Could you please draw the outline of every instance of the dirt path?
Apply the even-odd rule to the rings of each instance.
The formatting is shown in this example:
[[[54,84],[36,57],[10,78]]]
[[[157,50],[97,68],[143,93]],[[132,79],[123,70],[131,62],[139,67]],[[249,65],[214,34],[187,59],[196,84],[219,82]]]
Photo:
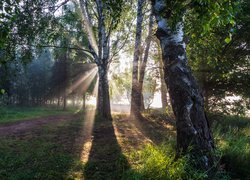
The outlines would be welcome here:
[[[42,117],[16,122],[9,124],[0,125],[0,137],[2,136],[6,136],[19,134],[30,130],[35,129],[46,124],[51,123],[66,121],[70,120],[74,118],[74,115],[56,115],[54,116]]]

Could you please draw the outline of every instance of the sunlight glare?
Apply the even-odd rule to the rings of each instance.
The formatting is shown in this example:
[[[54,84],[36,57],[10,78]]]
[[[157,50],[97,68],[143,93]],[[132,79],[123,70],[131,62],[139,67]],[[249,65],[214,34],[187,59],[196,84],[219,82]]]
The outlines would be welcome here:
[[[81,160],[83,163],[87,163],[89,158],[89,155],[91,150],[93,137],[92,136],[93,129],[95,117],[96,111],[96,107],[93,109],[86,109],[84,119],[83,134],[85,141],[85,142],[82,147],[81,156]],[[97,80],[94,87],[92,94],[96,96],[97,96],[98,90],[98,80]]]
[[[82,76],[71,85],[67,92],[67,94],[70,94],[71,93],[85,81],[89,79],[92,79],[88,81],[89,82],[85,84],[90,84],[94,78],[97,73],[98,70],[96,69],[98,68],[94,68]]]

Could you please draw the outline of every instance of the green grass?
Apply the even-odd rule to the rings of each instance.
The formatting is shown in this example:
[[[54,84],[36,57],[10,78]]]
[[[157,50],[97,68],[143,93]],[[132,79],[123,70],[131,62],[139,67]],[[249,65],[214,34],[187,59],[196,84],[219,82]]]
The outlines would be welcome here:
[[[40,107],[0,107],[0,124],[6,123],[10,123],[26,119],[28,119],[42,117],[53,115],[66,114],[73,113],[73,110],[71,109],[66,111],[62,111],[61,109],[52,108]]]
[[[58,122],[37,128],[19,135],[0,138],[0,179],[75,179],[84,177],[87,179],[102,179],[104,176],[107,179],[127,179],[132,180],[155,179],[206,179],[206,173],[196,171],[190,164],[188,157],[183,157],[177,160],[175,158],[175,146],[172,140],[167,141],[160,145],[152,144],[145,144],[142,149],[126,152],[124,155],[120,148],[113,131],[111,121],[96,120],[93,129],[93,142],[88,162],[85,165],[80,162],[79,152],[75,151],[75,147],[84,143],[75,144],[75,139],[81,136],[81,131],[83,127],[83,118],[77,118],[69,121]],[[217,116],[212,118],[214,119],[213,131],[218,152],[221,154],[221,163],[220,170],[214,179],[250,179],[250,138],[250,118],[245,118],[225,116]],[[47,110],[42,108],[36,111],[42,111]],[[121,119],[121,116],[115,117]]]
[[[213,130],[217,149],[216,156],[220,155],[220,160],[221,164],[217,173],[213,179],[250,179],[250,118],[226,116],[215,116],[214,119],[214,123]],[[127,173],[124,179],[188,179],[206,179],[206,172],[199,172],[192,168],[187,157],[183,157],[177,160],[174,159],[175,155],[175,150],[173,142],[168,141],[160,145],[146,145],[142,150],[136,151],[127,156],[132,165],[131,169],[127,171]]]
[[[116,179],[120,179],[123,173],[128,166],[126,159],[122,153],[116,140],[111,121],[104,121],[96,118],[93,131],[94,133],[93,143],[91,149],[88,162],[84,165],[80,160],[80,154],[83,148],[84,140],[76,141],[82,135],[84,126],[82,115],[79,112],[76,119],[52,123],[24,132],[10,136],[0,138],[0,179],[8,180],[23,179],[82,179],[84,175],[88,179]]]
[[[78,175],[74,172],[83,171],[83,165],[80,163],[78,155],[74,152],[75,140],[79,134],[80,129],[82,124],[80,119],[72,120],[73,121],[62,122],[31,131],[32,132],[27,132],[21,135],[2,138],[0,140],[0,179],[68,179],[72,179]]]
[[[228,173],[230,177],[235,178],[246,179],[250,179],[250,118],[243,117],[225,116],[220,116],[215,118],[214,127],[214,135],[217,146],[222,155],[221,160],[221,164]]]
[[[84,175],[85,179],[91,179],[95,180],[104,179],[112,179],[110,180],[122,179],[125,171],[130,168],[127,159],[124,155],[117,140],[112,122],[112,121],[101,118],[97,116],[96,117],[93,129],[93,137],[92,141],[91,150],[88,157],[88,161],[84,167]]]
[[[201,172],[196,171],[190,166],[188,158],[186,157],[179,158],[177,161],[175,158],[175,151],[171,143],[168,142],[158,146],[150,145],[146,145],[144,149],[140,151],[136,151],[130,155],[129,159],[133,160],[132,170],[128,170],[128,171],[124,179],[156,179],[160,180],[185,179],[204,179],[206,176],[206,174]]]

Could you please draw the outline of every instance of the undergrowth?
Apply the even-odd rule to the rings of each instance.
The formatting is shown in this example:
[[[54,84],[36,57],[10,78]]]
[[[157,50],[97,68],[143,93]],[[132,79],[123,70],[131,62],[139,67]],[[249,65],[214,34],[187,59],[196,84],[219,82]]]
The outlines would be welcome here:
[[[250,118],[245,118],[226,116],[221,116],[217,119],[214,119],[213,131],[216,147],[216,156],[220,158],[220,162],[218,166],[218,171],[212,179],[222,179],[226,180],[231,179],[250,179],[250,138],[249,140],[250,132]],[[175,160],[175,150],[173,142],[167,142],[160,145],[154,145],[150,144],[145,146],[142,150],[134,152],[127,156],[131,163],[131,169],[126,172],[124,179],[169,179],[207,179],[206,172],[199,172],[191,166],[190,161],[187,156]]]
[[[221,161],[221,167],[228,173],[231,178],[250,179],[250,118],[242,117],[225,116],[221,116],[215,119],[214,126],[214,135],[217,147],[222,154]]]
[[[189,156],[184,156],[176,160],[175,148],[175,144],[170,140],[159,145],[154,143],[150,144],[144,144],[142,148],[128,152],[123,157],[123,153],[120,149],[114,133],[112,129],[106,127],[112,127],[111,121],[107,121],[107,125],[98,119],[95,121],[94,136],[91,154],[89,158],[88,164],[83,165],[77,155],[71,150],[74,146],[74,139],[80,135],[82,122],[83,121],[79,120],[56,124],[42,128],[33,132],[27,132],[24,136],[0,138],[0,179],[30,179],[34,178],[41,179],[73,179],[81,178],[81,174],[88,175],[94,179],[103,179],[103,177],[110,177],[110,179],[118,179],[139,180],[150,179],[148,180],[197,179],[206,179],[207,176],[205,172],[198,171],[191,166]],[[250,118],[246,118],[222,116],[213,117],[214,123],[212,128],[217,150],[221,157],[220,161],[219,170],[214,179],[250,179],[250,122]],[[118,115],[114,118],[121,119],[125,117],[122,115]],[[113,155],[117,155],[117,158],[112,159]]]
[[[176,156],[175,151],[172,144],[167,143],[158,146],[149,144],[144,147],[142,151],[136,151],[131,154],[129,158],[132,160],[132,169],[127,172],[124,179],[157,179],[161,180],[184,179],[203,179],[206,177],[206,173],[201,172],[194,169],[190,164],[187,156],[184,156],[181,158],[176,159],[175,156]]]

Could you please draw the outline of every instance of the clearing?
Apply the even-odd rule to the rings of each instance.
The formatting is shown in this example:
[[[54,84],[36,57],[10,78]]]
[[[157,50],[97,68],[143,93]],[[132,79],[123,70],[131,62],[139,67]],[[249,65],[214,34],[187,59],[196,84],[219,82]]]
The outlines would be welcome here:
[[[168,154],[160,149],[162,143],[168,143],[170,147],[175,139],[175,131],[174,122],[170,119],[166,119],[166,116],[159,113],[146,114],[144,120],[131,120],[125,115],[118,114],[113,116],[113,122],[94,117],[94,111],[89,110],[85,113],[56,115],[29,119],[0,125],[0,179],[104,179],[147,179],[154,175],[158,179],[163,179],[169,175],[165,176],[161,172],[166,172],[166,166],[173,166],[165,164],[163,169],[161,160],[173,162],[174,156],[173,151]],[[215,134],[217,143],[222,144],[221,148],[224,153],[228,153],[226,157],[225,162],[229,159],[235,162],[241,162],[241,166],[230,174],[234,177],[239,177],[240,172],[242,177],[246,177],[248,172],[248,166],[247,161],[249,157],[249,153],[247,148],[245,153],[240,152],[239,154],[228,150],[226,144],[232,140],[233,136],[223,137]],[[240,138],[235,146],[239,147],[239,140],[242,140],[241,149],[247,145],[249,140],[245,135],[240,136],[233,131],[235,138]],[[249,128],[249,119],[244,119],[238,129],[241,132],[248,132]],[[175,170],[170,174],[174,179],[181,177],[183,172],[179,172]],[[220,129],[220,131],[228,131],[226,124],[222,124],[224,129]],[[232,171],[228,165],[223,163],[223,168]],[[246,164],[242,164],[242,158],[246,160]],[[234,143],[229,145],[234,148]],[[165,159],[167,157],[172,159]]]

